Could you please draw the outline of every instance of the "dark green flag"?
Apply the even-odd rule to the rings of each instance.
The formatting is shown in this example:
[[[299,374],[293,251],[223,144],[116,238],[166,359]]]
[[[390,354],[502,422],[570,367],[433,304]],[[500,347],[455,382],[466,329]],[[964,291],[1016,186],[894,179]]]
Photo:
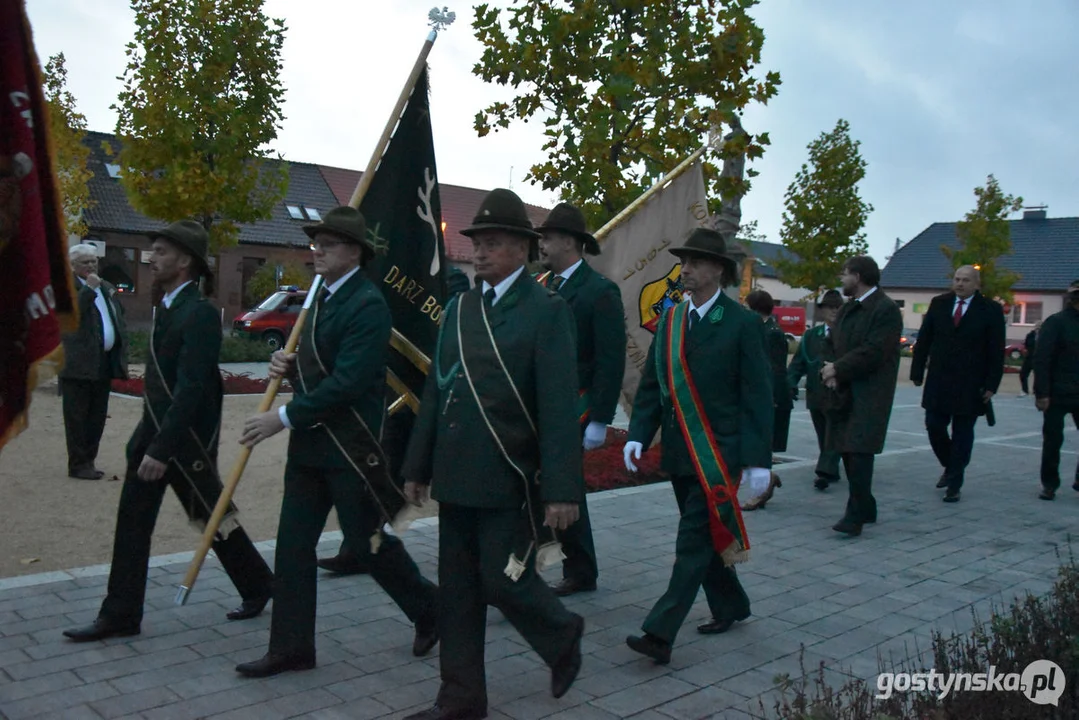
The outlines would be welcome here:
[[[365,267],[368,275],[381,289],[390,307],[395,329],[428,357],[433,355],[437,330],[446,297],[446,261],[428,97],[428,78],[426,67],[418,80],[360,207],[366,221],[368,236],[377,249],[376,258]],[[389,368],[410,388],[417,398],[421,397],[425,375],[409,357],[391,349]]]

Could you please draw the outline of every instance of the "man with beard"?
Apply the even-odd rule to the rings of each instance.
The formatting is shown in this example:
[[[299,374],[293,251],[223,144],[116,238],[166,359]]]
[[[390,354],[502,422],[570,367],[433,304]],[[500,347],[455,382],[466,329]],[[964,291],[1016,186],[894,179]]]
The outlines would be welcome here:
[[[64,631],[64,635],[77,643],[140,634],[153,530],[167,486],[171,486],[192,522],[205,525],[213,511],[222,488],[216,464],[222,408],[223,388],[218,363],[222,337],[219,315],[199,287],[212,279],[207,260],[208,236],[202,224],[184,219],[152,234],[151,272],[163,297],[155,311],[145,380],[143,416],[127,446],[127,469],[119,503],[107,595],[96,620],[90,626]],[[231,621],[258,616],[271,597],[273,575],[230,509],[213,544],[213,550],[243,599],[243,605],[226,615]]]
[[[623,462],[634,473],[643,448],[648,447],[657,431],[662,429],[662,469],[669,474],[679,512],[674,565],[666,592],[658,600],[642,625],[644,635],[626,637],[627,646],[661,664],[669,663],[674,640],[703,585],[712,620],[697,627],[700,634],[721,634],[750,615],[750,603],[733,566],[749,559],[749,546],[737,499],[739,480],[761,493],[769,484],[774,409],[770,365],[765,351],[764,326],[758,315],[731,300],[722,289],[738,283],[737,260],[728,252],[722,235],[711,229],[692,230],[682,247],[669,250],[681,259],[681,279],[690,298],[667,310],[662,316],[648,354],[635,400]]]
[[[841,454],[849,486],[849,496],[845,516],[832,527],[835,531],[852,536],[860,535],[864,524],[877,522],[877,507],[872,492],[874,456],[883,450],[896,387],[899,363],[899,341],[902,331],[902,315],[897,305],[879,288],[880,272],[876,262],[868,256],[856,256],[846,261],[840,276],[843,294],[852,299],[840,309],[832,339],[835,361],[824,363],[821,370],[821,382],[844,400],[828,416],[827,447]]]
[[[1004,315],[1001,306],[980,294],[980,273],[975,267],[967,265],[955,269],[951,292],[933,298],[922,323],[914,350],[910,378],[916,387],[925,382],[921,406],[926,410],[925,423],[932,449],[943,469],[936,488],[947,488],[943,502],[958,503],[966,467],[970,461],[974,440],[974,427],[978,416],[986,414],[988,405],[998,388],[1003,374],[1005,335]]]
[[[550,270],[537,278],[545,287],[560,294],[570,306],[575,320],[577,374],[579,388],[577,410],[584,451],[597,449],[605,443],[608,425],[613,421],[621,391],[626,359],[626,340],[622,300],[618,286],[593,269],[584,258],[584,253],[600,255],[599,243],[586,229],[584,216],[579,209],[567,203],[560,203],[550,213],[540,228],[539,258]],[[580,519],[562,534],[562,548],[565,555],[562,580],[552,587],[559,597],[596,589],[598,568],[586,500],[580,506]]]

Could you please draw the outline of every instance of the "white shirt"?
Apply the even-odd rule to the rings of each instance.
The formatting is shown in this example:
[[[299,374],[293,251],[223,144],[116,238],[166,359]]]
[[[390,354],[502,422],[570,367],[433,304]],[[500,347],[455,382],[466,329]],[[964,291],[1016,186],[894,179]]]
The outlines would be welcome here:
[[[874,286],[860,297],[857,300],[857,302],[862,302],[877,290],[877,286]]]
[[[114,347],[116,336],[115,329],[109,311],[108,303],[110,302],[104,293],[104,286],[100,285],[95,290],[95,306],[101,318],[102,327],[103,347],[104,352],[109,352]],[[79,278],[80,283],[85,286],[87,285],[83,279]]]
[[[166,309],[170,308],[173,301],[183,288],[192,282],[190,280],[183,283],[176,288],[164,295],[162,299],[162,303]]]
[[[703,319],[717,300],[722,292],[722,287],[716,291],[716,292],[710,299],[698,306],[695,303],[691,295],[690,300],[690,311],[696,310],[699,318]]]
[[[498,303],[501,298],[508,290],[524,270],[526,266],[522,266],[498,283],[493,289],[495,290],[495,296],[492,302],[492,306]],[[493,287],[487,281],[483,281],[483,294]]]
[[[340,278],[332,283],[324,286],[327,294],[327,299],[343,286],[348,280],[360,270],[360,266],[356,266]],[[283,425],[290,430],[294,428],[290,421],[287,414],[287,404],[279,407],[278,415]]]
[[[563,278],[563,283],[569,280],[572,275],[583,262],[583,257],[560,273],[554,273],[554,276]]]
[[[961,316],[965,315],[970,306],[971,302],[973,299],[973,295],[966,298],[960,298],[957,296],[953,306],[952,316],[954,317],[956,307],[958,307],[960,302],[962,302]]]

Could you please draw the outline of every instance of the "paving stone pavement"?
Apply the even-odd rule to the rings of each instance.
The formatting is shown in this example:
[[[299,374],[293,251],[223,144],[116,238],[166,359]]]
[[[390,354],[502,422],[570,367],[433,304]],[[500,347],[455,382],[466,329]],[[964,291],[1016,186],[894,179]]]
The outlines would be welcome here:
[[[801,647],[808,671],[824,664],[829,681],[839,684],[848,676],[875,678],[879,657],[901,659],[929,647],[932,629],[965,630],[973,617],[1026,592],[1041,594],[1050,589],[1068,532],[1079,527],[1079,496],[1065,483],[1055,503],[1037,500],[1041,420],[1028,399],[998,398],[996,427],[977,426],[977,443],[960,504],[944,504],[934,485],[940,471],[925,439],[917,389],[899,388],[886,452],[877,459],[874,488],[881,518],[858,538],[844,538],[829,528],[841,516],[846,493],[839,485],[822,494],[811,487],[815,443],[808,416],[800,404],[793,417],[789,461],[776,468],[785,483],[765,510],[745,515],[754,557],[738,570],[753,604],[753,617],[722,636],[700,637],[693,627],[708,616],[702,595],[677,640],[670,666],[656,666],[623,645],[665,588],[673,556],[676,507],[668,486],[658,485],[594,494],[589,499],[601,569],[599,590],[568,599],[568,606],[586,618],[583,670],[571,691],[557,702],[549,696],[549,673],[498,612],[490,612],[486,652],[491,718],[567,720],[741,718],[758,716],[761,701],[770,707],[777,673],[798,675]],[[93,621],[104,592],[106,565],[0,580],[0,716],[7,718],[143,718],[147,720],[316,718],[393,719],[430,705],[438,688],[438,650],[423,660],[410,656],[411,627],[369,577],[320,578],[318,669],[261,680],[241,679],[233,670],[234,664],[261,656],[268,642],[269,615],[239,623],[226,622],[223,613],[236,604],[235,591],[215,560],[209,561],[185,608],[172,604],[190,554],[154,558],[142,636],[87,644],[66,643],[60,630]],[[437,523],[425,520],[405,534],[406,544],[427,576],[436,577]],[[1076,456],[1076,432],[1067,431],[1062,475],[1069,479]],[[319,554],[335,552],[340,534],[327,533]],[[272,541],[259,546],[272,561]]]

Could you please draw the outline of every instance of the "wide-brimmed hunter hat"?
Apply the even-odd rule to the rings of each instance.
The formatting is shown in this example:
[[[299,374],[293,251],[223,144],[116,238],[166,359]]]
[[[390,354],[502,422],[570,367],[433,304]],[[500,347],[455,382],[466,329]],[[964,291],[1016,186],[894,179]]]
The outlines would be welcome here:
[[[541,236],[534,230],[522,200],[510,190],[499,188],[490,191],[484,199],[472,221],[472,225],[460,231],[461,234],[469,237],[478,232],[485,230],[502,230],[534,240]]]
[[[542,234],[545,231],[560,232],[568,234],[583,242],[585,252],[591,255],[599,255],[601,251],[599,244],[593,235],[587,232],[585,219],[582,211],[569,203],[563,202],[555,206],[548,215],[543,224],[535,229]]]
[[[163,239],[177,246],[195,259],[199,267],[199,274],[204,277],[212,278],[213,274],[210,269],[208,258],[209,237],[206,229],[199,223],[193,220],[186,219],[175,222],[160,230],[148,232],[148,236],[151,242],[157,239]]]
[[[729,267],[732,279],[736,276],[740,258],[733,254],[728,249],[726,242],[720,233],[708,228],[696,228],[689,233],[681,247],[669,249],[671,253],[682,259],[688,256],[703,257],[718,260]]]
[[[361,245],[366,255],[374,255],[375,249],[368,239],[366,233],[366,222],[359,210],[350,206],[341,206],[332,209],[322,215],[322,220],[318,223],[303,226],[303,231],[313,240],[318,233],[325,233],[330,234],[348,243]]]
[[[819,296],[817,303],[818,306],[824,308],[840,308],[845,303],[842,295],[838,290],[830,289]]]

